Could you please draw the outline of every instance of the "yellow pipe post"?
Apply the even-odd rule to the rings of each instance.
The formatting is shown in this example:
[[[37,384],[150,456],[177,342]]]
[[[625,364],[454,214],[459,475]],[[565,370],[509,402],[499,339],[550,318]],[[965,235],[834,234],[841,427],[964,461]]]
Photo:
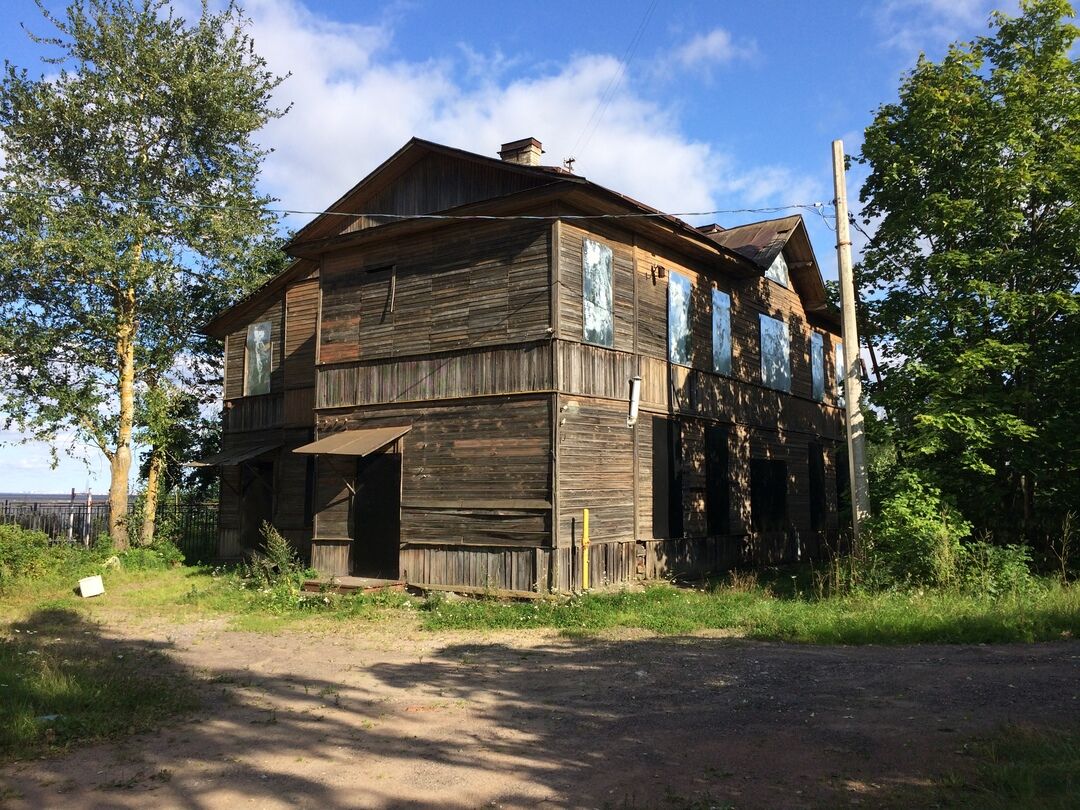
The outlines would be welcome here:
[[[582,559],[582,590],[589,590],[589,550],[590,546],[589,523],[589,511],[586,507],[583,511]]]

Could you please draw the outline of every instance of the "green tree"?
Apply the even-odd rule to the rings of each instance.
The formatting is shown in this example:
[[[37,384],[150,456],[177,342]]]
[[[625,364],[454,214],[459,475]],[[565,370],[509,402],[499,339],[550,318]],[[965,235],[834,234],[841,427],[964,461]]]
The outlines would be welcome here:
[[[889,360],[886,378],[871,394],[886,409],[905,464],[917,466],[958,503],[965,517],[1000,540],[1033,540],[1053,530],[1068,509],[1076,509],[1080,490],[1080,431],[1076,430],[1080,382],[1080,216],[1076,204],[1080,187],[1080,66],[1070,55],[1079,30],[1072,25],[1073,10],[1065,0],[1023,0],[1020,17],[993,14],[990,36],[952,46],[940,64],[922,58],[901,84],[898,102],[881,106],[866,134],[860,159],[871,168],[861,194],[864,216],[881,219],[859,270],[877,336]]]
[[[10,424],[35,437],[48,439],[73,429],[101,450],[111,463],[110,530],[119,546],[128,544],[125,520],[138,398],[166,379],[181,377],[198,362],[184,362],[185,356],[209,348],[195,332],[211,313],[260,279],[276,223],[255,188],[263,152],[252,135],[280,112],[271,106],[270,95],[279,82],[254,50],[243,12],[233,3],[213,14],[204,1],[199,18],[190,24],[173,12],[166,0],[74,0],[62,18],[39,6],[56,35],[33,39],[57,50],[47,61],[57,72],[37,79],[7,63],[0,92],[0,147],[3,151],[4,192],[0,194],[0,403]]]

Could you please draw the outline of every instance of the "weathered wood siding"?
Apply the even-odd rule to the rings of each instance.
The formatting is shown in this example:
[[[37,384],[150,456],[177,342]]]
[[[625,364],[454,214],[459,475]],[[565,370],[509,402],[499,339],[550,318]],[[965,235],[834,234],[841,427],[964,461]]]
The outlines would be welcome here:
[[[456,227],[452,236],[440,231],[397,242],[328,254],[321,265],[322,311],[320,330],[319,363],[326,364],[408,357],[547,339],[550,320],[549,267],[550,226],[542,222],[473,223]]]
[[[557,528],[554,580],[561,590],[581,587],[581,510],[589,507],[592,544],[590,575],[592,587],[621,583],[641,575],[656,577],[686,570],[703,570],[743,563],[791,560],[818,553],[826,537],[836,529],[834,450],[842,435],[842,415],[835,405],[833,346],[838,337],[809,324],[798,293],[761,277],[732,278],[612,228],[560,224],[558,232],[559,281],[555,387],[559,390]],[[582,239],[598,240],[613,249],[614,348],[582,343]],[[767,458],[787,463],[787,524],[782,532],[754,533],[750,517],[750,459]],[[761,384],[759,314],[784,319],[790,329],[791,394]],[[690,361],[686,366],[668,363],[668,285],[675,271],[691,281]],[[728,485],[725,516],[713,516],[712,525],[727,527],[724,534],[709,536],[706,435],[710,427],[725,431]],[[711,300],[714,287],[732,296],[732,375],[713,373]],[[809,444],[821,443],[825,462],[826,530],[816,531],[810,527]],[[815,329],[824,332],[826,403],[812,400],[809,335]],[[674,419],[678,427],[677,459],[657,461],[653,418]],[[678,480],[678,535],[667,531],[667,513],[654,524],[655,509],[667,510],[668,474],[673,462]],[[634,429],[625,427],[630,376],[642,376],[641,414]]]
[[[339,430],[410,424],[411,430],[398,441],[402,455],[401,564],[411,581],[513,589],[524,577],[535,584],[537,555],[532,551],[551,544],[551,398],[547,396],[486,398],[465,402],[429,403],[422,406],[372,408],[320,415],[320,437]],[[350,486],[356,475],[355,457],[319,456],[316,499],[316,547],[325,539],[332,541],[353,536]],[[421,575],[448,577],[462,565],[471,565],[480,557],[427,555],[429,551],[443,553],[450,547],[488,548],[484,554],[496,554],[495,548],[528,550],[513,557],[510,580],[486,581],[480,569],[468,568],[470,580],[436,579],[416,580]]]
[[[245,318],[245,322],[228,334],[225,363],[225,403],[222,415],[223,448],[252,447],[278,440],[282,446],[268,458],[274,463],[274,487],[272,513],[265,516],[296,548],[303,560],[309,559],[312,527],[307,519],[308,477],[307,459],[290,451],[312,439],[314,420],[315,350],[319,293],[318,278],[312,274],[295,282],[273,297],[270,303]],[[247,324],[266,320],[272,323],[271,390],[268,395],[242,396]],[[236,558],[243,550],[240,544],[241,470],[237,465],[221,468],[219,557]]]
[[[319,281],[311,278],[287,288],[285,305],[284,388],[291,389],[315,387],[315,346],[319,300]]]
[[[366,189],[344,204],[345,208],[365,214],[389,214],[404,215],[430,213],[481,200],[502,196],[549,183],[556,179],[532,172],[518,171],[505,165],[470,160],[455,156],[428,153],[403,171],[384,178],[375,178]],[[310,234],[310,238],[326,237],[338,233],[348,233],[396,220],[369,216],[331,217]]]
[[[590,517],[590,542],[597,547],[607,544],[631,544],[630,552],[598,549],[592,551],[599,559],[616,561],[628,554],[632,559],[635,536],[634,511],[634,464],[633,431],[627,427],[625,407],[617,403],[561,396],[559,400],[558,461],[559,512],[557,545],[564,548],[582,545],[583,509],[589,508]],[[599,570],[592,575],[603,579],[605,574]],[[574,572],[578,584],[581,576],[579,570]],[[628,576],[634,575],[631,570],[624,573]]]
[[[680,411],[730,421],[766,423],[783,428],[789,415],[805,429],[838,438],[840,412],[825,407],[811,398],[810,332],[823,332],[827,405],[836,405],[834,347],[839,337],[810,325],[797,292],[762,277],[730,278],[661,248],[606,228],[585,228],[561,224],[559,248],[559,338],[566,343],[559,346],[560,374],[556,385],[565,392],[626,399],[628,376],[638,372],[643,378],[642,402],[655,409]],[[613,286],[615,337],[613,349],[581,345],[582,241],[585,237],[599,240],[613,249]],[[777,392],[762,385],[759,323],[761,313],[787,322],[791,337],[792,393]],[[690,279],[692,286],[691,323],[691,361],[686,367],[668,364],[667,329],[668,285],[675,272]],[[732,376],[713,373],[711,296],[714,287],[732,296]]]
[[[284,321],[284,306],[280,295],[227,335],[224,377],[224,395],[226,400],[243,397],[245,352],[248,323],[267,321],[272,323],[271,342],[272,342],[270,392],[273,394],[282,390],[284,381],[283,362],[284,343],[283,339]]]
[[[417,358],[376,360],[319,369],[318,408],[335,408],[348,406],[414,402],[552,390],[551,342],[546,342],[476,349]]]

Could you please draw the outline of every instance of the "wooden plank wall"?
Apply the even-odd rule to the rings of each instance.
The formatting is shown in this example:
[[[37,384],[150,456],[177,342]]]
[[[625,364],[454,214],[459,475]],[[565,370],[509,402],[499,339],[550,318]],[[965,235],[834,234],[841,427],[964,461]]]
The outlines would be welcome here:
[[[580,586],[580,537],[574,526],[585,506],[601,535],[589,560],[600,567],[592,573],[593,586],[622,582],[641,574],[654,578],[683,570],[704,570],[747,562],[773,562],[817,553],[822,537],[809,529],[809,441],[824,444],[829,530],[836,531],[834,444],[842,438],[842,421],[833,390],[832,345],[838,338],[825,332],[827,405],[811,400],[810,326],[797,293],[763,278],[730,278],[611,228],[562,225],[559,238],[560,284],[556,385],[562,402],[575,400],[583,427],[577,430],[569,414],[560,421],[556,583],[563,590]],[[614,350],[581,344],[581,244],[584,237],[598,239],[613,248],[616,337]],[[681,425],[682,537],[653,538],[654,487],[667,488],[667,481],[654,481],[652,415],[676,415]],[[757,537],[750,531],[749,460],[763,456],[787,462],[789,530],[774,537]],[[730,491],[727,535],[709,538],[706,512],[705,435],[708,424],[727,425]],[[792,394],[778,392],[761,385],[758,315],[763,313],[786,320],[791,332]],[[674,366],[667,362],[667,286],[676,271],[692,282],[690,365]],[[714,286],[732,295],[733,368],[731,377],[713,374],[711,297]],[[628,377],[642,376],[642,414],[633,431],[625,427]],[[568,472],[569,460],[599,456],[583,478]],[[618,491],[621,505],[608,512],[602,504],[610,488]],[[637,551],[633,556],[602,547],[611,541]],[[590,491],[592,481],[603,481],[599,492]],[[597,453],[597,443],[605,443],[605,452]]]
[[[284,349],[284,389],[312,388],[315,384],[315,345],[319,298],[319,282],[317,278],[303,281],[286,289],[286,315]]]
[[[278,428],[282,425],[285,395],[281,392],[258,396],[244,397],[226,401],[223,417],[223,428],[226,433],[236,434],[253,431],[263,432],[269,429]]]
[[[411,584],[422,586],[446,587],[453,586],[478,591],[527,594],[548,591],[547,580],[552,550],[544,548],[469,547],[439,546],[406,546],[401,553],[401,576]]]
[[[250,323],[266,320],[273,322],[271,394],[251,397],[243,397],[244,350],[246,341],[246,323],[229,334],[226,349],[225,378],[225,407],[222,418],[224,447],[253,446],[280,439],[282,446],[274,456],[274,514],[266,515],[306,560],[310,553],[312,527],[305,524],[304,506],[307,489],[307,457],[291,453],[292,449],[311,440],[314,425],[315,341],[319,290],[317,274],[313,272],[289,286],[264,307],[244,320]],[[221,469],[219,557],[233,557],[239,554],[240,467],[230,466]]]
[[[270,321],[272,325],[271,339],[272,343],[271,362],[271,393],[280,392],[283,388],[284,375],[282,366],[284,345],[283,337],[284,321],[284,308],[281,296],[272,301],[236,329],[227,335],[224,378],[224,396],[226,400],[242,397],[247,328],[247,324],[263,321]]]
[[[351,202],[353,209],[366,213],[409,214],[430,213],[484,199],[501,196],[547,183],[551,179],[540,175],[509,170],[504,166],[429,153],[387,184]],[[336,218],[321,236],[334,232],[347,233],[375,226],[391,220],[377,217],[359,216],[354,219]]]
[[[559,301],[559,339],[581,342],[583,333],[582,297],[583,293],[582,251],[584,238],[590,238],[612,248],[613,349],[633,352],[635,335],[634,322],[634,264],[633,247],[625,243],[625,236],[619,237],[618,231],[597,225],[588,230],[561,221],[559,245],[560,278]]]
[[[633,575],[632,565],[623,569],[619,562],[634,557],[634,464],[633,431],[626,426],[626,408],[619,403],[559,396],[559,512],[557,545],[563,548],[581,546],[583,510],[588,507],[590,514],[590,540],[594,547],[589,559],[597,558],[599,568],[589,578],[603,584],[622,582]],[[560,570],[572,572],[574,586],[580,586],[580,559],[575,567],[569,555],[560,557]],[[609,545],[629,545],[629,550],[599,547]],[[611,576],[621,577],[613,580],[604,579]]]
[[[398,441],[402,455],[401,566],[413,581],[420,571],[426,584],[512,589],[525,580],[535,584],[548,558],[534,551],[551,544],[551,396],[491,398],[327,413],[320,416],[319,435],[324,437],[335,431],[410,424],[411,430]],[[315,547],[325,539],[351,537],[349,484],[355,479],[355,457],[319,456]],[[511,561],[508,568],[490,560],[477,568],[485,554]],[[462,550],[457,556],[445,556],[452,547]],[[508,580],[493,572],[509,570]],[[522,549],[520,554],[505,556],[512,549]],[[454,580],[460,571],[468,580]]]
[[[414,402],[552,390],[551,343],[546,341],[503,347],[473,349],[438,355],[397,360],[387,359],[319,369],[318,408],[335,408],[348,406]]]
[[[441,230],[399,242],[326,255],[321,268],[322,314],[319,360],[322,364],[414,356],[547,339],[550,320],[549,279],[548,275],[550,226],[541,222],[504,222],[458,225],[450,239]]]

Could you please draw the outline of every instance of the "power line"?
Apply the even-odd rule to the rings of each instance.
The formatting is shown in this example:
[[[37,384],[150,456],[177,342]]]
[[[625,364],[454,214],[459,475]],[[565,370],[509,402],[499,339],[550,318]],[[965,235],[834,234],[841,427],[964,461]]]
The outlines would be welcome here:
[[[578,152],[579,144],[583,152],[585,150],[601,121],[633,59],[649,20],[653,13],[657,4],[657,0],[652,0],[633,36],[617,72],[611,79],[570,152],[569,159],[573,160]]]
[[[509,215],[459,214],[409,214],[297,209],[292,208],[220,205],[190,202],[175,202],[159,199],[122,198],[102,195],[106,201],[117,204],[127,203],[141,205],[164,205],[178,208],[275,213],[284,215],[333,216],[354,218],[365,217],[374,219],[415,220],[587,220],[638,219],[710,216],[724,214],[745,214],[774,213],[796,209],[811,210],[820,214],[823,207],[832,203],[815,202],[748,208],[722,209],[668,213],[659,211],[610,214]],[[5,194],[79,200],[84,196],[76,192],[55,190],[33,191],[0,187],[0,193]]]

